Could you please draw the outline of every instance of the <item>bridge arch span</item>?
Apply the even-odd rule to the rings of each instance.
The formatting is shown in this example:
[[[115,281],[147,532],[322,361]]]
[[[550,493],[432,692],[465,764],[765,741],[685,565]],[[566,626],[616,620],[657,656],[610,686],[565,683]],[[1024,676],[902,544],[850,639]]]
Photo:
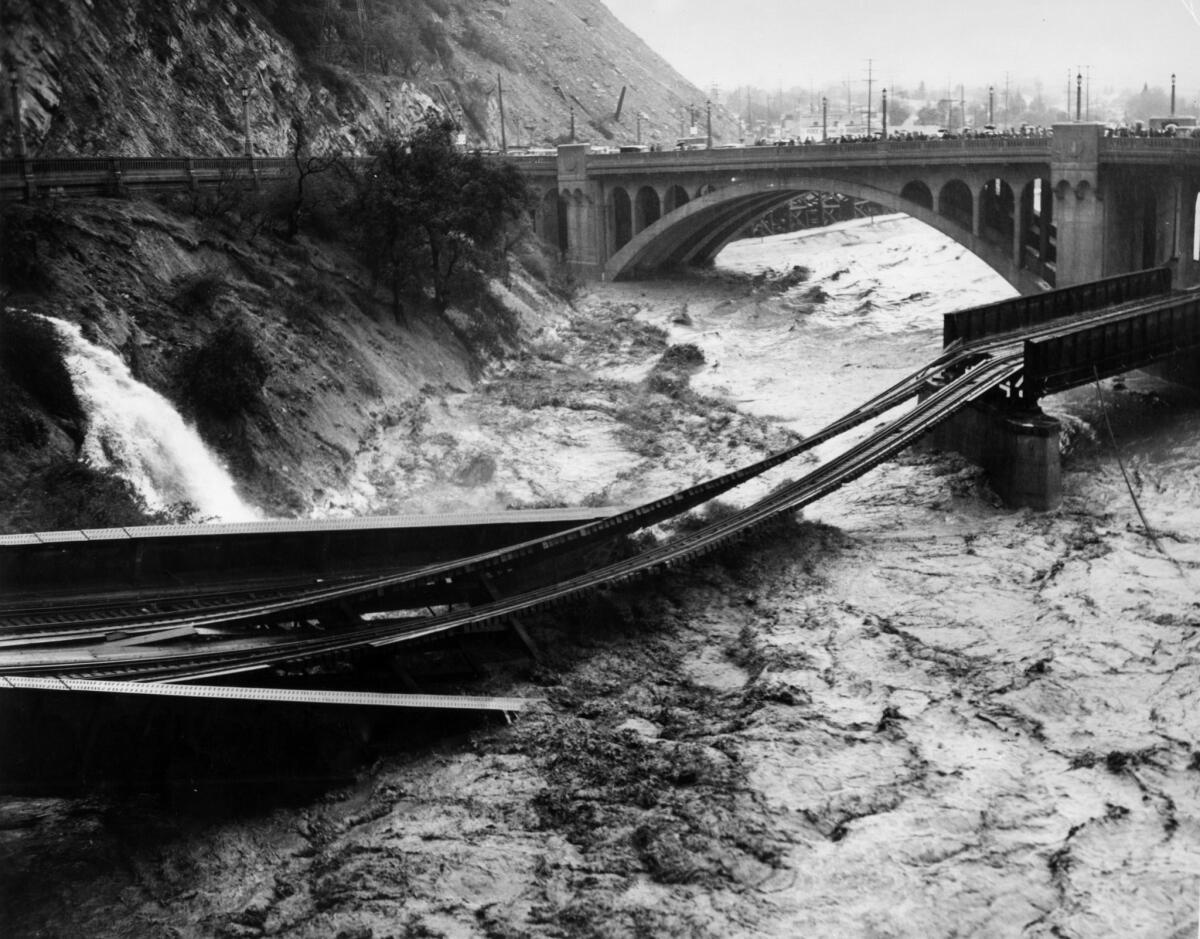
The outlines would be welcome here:
[[[635,235],[652,226],[660,220],[663,216],[661,199],[657,190],[653,186],[645,185],[638,189],[634,202],[634,217],[633,228]]]
[[[933,196],[929,186],[922,180],[912,180],[902,188],[900,195],[901,199],[915,204],[928,210],[933,210]]]
[[[839,193],[877,203],[899,213],[907,214],[944,234],[972,252],[1023,293],[1033,293],[1045,288],[1032,274],[1014,262],[1010,247],[991,244],[972,233],[970,213],[966,217],[966,226],[898,193],[860,182],[816,175],[804,175],[791,178],[773,178],[770,182],[751,180],[733,183],[700,196],[644,228],[607,260],[604,270],[605,279],[616,280],[638,276],[660,268],[686,264],[701,265],[709,262],[751,222],[807,190]],[[966,209],[971,212],[973,197],[971,188],[960,180],[953,180],[966,192]],[[962,194],[955,191],[951,199],[956,206]]]
[[[942,186],[938,193],[937,206],[938,214],[950,220],[968,231],[972,229],[974,213],[974,201],[971,187],[960,179],[951,179]]]

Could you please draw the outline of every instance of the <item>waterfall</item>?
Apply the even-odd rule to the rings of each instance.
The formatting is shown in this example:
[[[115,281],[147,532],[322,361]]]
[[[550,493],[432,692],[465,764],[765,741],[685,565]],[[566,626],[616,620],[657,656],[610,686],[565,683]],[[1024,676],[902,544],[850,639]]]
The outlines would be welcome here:
[[[99,468],[108,468],[131,483],[151,509],[161,509],[184,500],[195,505],[201,518],[225,521],[242,521],[260,518],[261,514],[241,500],[226,469],[165,397],[135,379],[117,354],[88,342],[76,324],[45,316],[64,340],[64,359],[88,422],[82,453],[87,462]]]

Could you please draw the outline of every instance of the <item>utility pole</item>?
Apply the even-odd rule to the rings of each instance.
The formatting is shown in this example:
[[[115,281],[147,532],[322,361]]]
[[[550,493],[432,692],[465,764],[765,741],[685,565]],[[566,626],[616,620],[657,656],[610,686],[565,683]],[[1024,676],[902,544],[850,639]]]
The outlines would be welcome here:
[[[500,73],[497,73],[497,86],[499,106],[501,139],[501,149],[502,153],[507,153],[506,131],[502,79]]]
[[[881,118],[882,122],[882,139],[886,141],[888,134],[888,120],[887,97],[887,88],[882,88],[881,95],[882,102],[881,106],[882,112]]]

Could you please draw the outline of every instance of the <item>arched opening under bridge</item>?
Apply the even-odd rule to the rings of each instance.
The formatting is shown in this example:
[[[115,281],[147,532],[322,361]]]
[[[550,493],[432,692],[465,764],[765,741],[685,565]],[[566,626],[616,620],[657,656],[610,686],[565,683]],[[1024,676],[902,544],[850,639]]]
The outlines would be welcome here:
[[[643,185],[638,191],[635,204],[634,225],[635,234],[640,233],[658,221],[663,216],[658,192],[652,187]]]
[[[633,205],[628,193],[624,188],[616,187],[612,193],[612,199],[614,218],[614,235],[615,249],[619,250],[633,238]]]
[[[568,251],[568,220],[567,201],[557,189],[546,192],[538,208],[535,221],[535,227],[543,241],[558,251],[561,257]]]
[[[971,190],[963,181],[955,179],[946,183],[939,192],[937,207],[938,214],[952,221],[969,232],[973,229],[973,202]]]
[[[901,191],[901,198],[929,210],[933,209],[933,195],[927,184],[918,180],[907,183]]]
[[[805,192],[838,193],[909,215],[961,243],[1019,290],[1034,293],[1045,287],[1032,272],[1026,272],[1013,262],[1014,244],[994,244],[973,235],[971,226],[973,195],[965,183],[955,180],[939,194],[939,208],[946,208],[950,216],[902,198],[896,193],[862,182],[804,173],[792,178],[774,178],[765,184],[753,179],[731,183],[697,198],[640,231],[605,262],[605,279],[635,278],[662,269],[685,265],[704,266],[710,264],[723,247],[760,217]]]

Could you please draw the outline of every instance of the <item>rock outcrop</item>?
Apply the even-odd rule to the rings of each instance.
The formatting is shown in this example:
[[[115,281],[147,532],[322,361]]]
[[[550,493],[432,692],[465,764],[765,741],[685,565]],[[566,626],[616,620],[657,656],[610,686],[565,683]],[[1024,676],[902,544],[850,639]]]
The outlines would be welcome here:
[[[357,152],[390,127],[401,132],[433,105],[454,115],[471,145],[498,148],[502,141],[500,97],[503,90],[506,144],[545,146],[568,135],[573,108],[578,138],[601,144],[642,140],[673,142],[691,105],[703,116],[704,92],[691,85],[625,27],[597,0],[411,0],[389,4],[362,3],[363,19],[350,21],[362,38],[313,18],[322,41],[300,48],[284,35],[295,17],[328,7],[345,21],[336,4],[188,0],[167,4],[105,0],[26,0],[5,5],[6,66],[16,67],[24,133],[30,155],[232,155],[242,153],[244,88],[253,147],[259,155],[283,155],[295,137],[294,120],[302,117],[315,147]],[[13,154],[12,100],[4,107],[0,135],[4,154]],[[719,108],[713,114],[715,136],[731,136],[736,121]],[[620,118],[615,113],[625,88]]]

